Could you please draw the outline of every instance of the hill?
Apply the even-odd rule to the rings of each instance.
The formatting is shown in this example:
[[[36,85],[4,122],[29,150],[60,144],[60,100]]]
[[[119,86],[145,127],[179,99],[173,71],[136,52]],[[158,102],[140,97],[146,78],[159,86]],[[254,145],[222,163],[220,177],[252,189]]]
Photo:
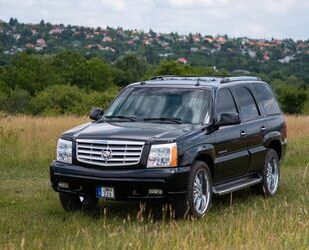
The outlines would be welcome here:
[[[126,30],[122,28],[100,27],[94,28],[79,26],[46,23],[42,20],[39,24],[29,24],[19,23],[17,19],[11,18],[9,22],[0,22],[0,110],[9,113],[50,114],[85,114],[86,110],[93,105],[105,106],[113,97],[119,88],[131,82],[146,79],[153,75],[162,74],[193,75],[257,75],[266,81],[271,83],[276,90],[284,111],[288,113],[309,113],[308,93],[309,79],[309,41],[295,41],[291,39],[253,39],[245,37],[237,38],[231,38],[226,35],[213,36],[198,34],[159,33],[151,31]],[[84,104],[83,108],[79,108],[81,100]],[[68,101],[67,94],[73,98]]]
[[[102,28],[101,27],[93,28],[88,27],[46,23],[42,20],[39,24],[29,24],[19,23],[17,19],[11,18],[8,23],[2,22],[0,25],[0,51],[6,55],[12,55],[18,52],[25,51],[44,54],[55,53],[65,49],[73,51],[78,51],[89,56],[94,54],[105,58],[108,62],[112,62],[126,53],[131,52],[137,53],[145,57],[149,64],[157,63],[163,59],[173,59],[186,58],[182,62],[187,62],[195,66],[214,66],[230,70],[245,69],[251,71],[260,71],[265,63],[272,63],[276,65],[296,64],[305,65],[308,70],[309,52],[309,41],[286,39],[281,40],[274,38],[270,40],[262,39],[252,39],[245,37],[235,38],[231,38],[226,35],[219,35],[214,37],[209,35],[193,34],[181,35],[177,33],[172,33],[167,34],[155,32],[151,30],[147,32],[135,30],[125,30],[119,27],[115,29],[110,27]],[[307,81],[309,77],[305,77]]]

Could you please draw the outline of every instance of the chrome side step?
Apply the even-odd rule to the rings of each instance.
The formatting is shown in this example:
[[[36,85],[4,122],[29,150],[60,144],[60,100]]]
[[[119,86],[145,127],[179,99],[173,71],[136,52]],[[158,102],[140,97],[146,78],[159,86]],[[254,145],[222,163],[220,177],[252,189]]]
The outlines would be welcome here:
[[[242,189],[259,183],[262,182],[262,177],[258,176],[253,176],[255,177],[245,177],[237,179],[232,181],[217,185],[213,186],[213,193],[217,195],[223,195]]]

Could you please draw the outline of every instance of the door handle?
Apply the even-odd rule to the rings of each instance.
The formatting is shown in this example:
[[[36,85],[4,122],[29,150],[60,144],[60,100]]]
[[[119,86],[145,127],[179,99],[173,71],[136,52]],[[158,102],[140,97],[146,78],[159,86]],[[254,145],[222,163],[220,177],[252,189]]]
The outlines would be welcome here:
[[[264,132],[266,129],[265,125],[264,127],[263,125],[260,129],[261,132]]]
[[[245,136],[246,134],[246,132],[245,131],[241,131],[240,134],[241,136]]]

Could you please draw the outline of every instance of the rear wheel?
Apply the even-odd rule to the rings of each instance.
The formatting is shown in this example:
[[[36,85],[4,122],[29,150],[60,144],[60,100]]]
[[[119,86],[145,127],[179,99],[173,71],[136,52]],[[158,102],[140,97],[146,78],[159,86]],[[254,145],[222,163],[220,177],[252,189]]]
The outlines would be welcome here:
[[[60,192],[59,195],[60,202],[65,211],[77,211],[83,209],[92,209],[95,207],[96,207],[98,199],[88,196],[81,196],[74,194],[62,192]]]
[[[275,195],[277,191],[279,186],[280,174],[280,163],[278,155],[275,150],[271,149],[267,149],[266,157],[264,165],[261,174],[263,179],[262,183],[257,186],[258,190],[263,193],[267,197],[271,197]]]
[[[192,167],[192,169],[189,178],[187,190],[187,195],[185,200],[179,201],[176,203],[175,208],[176,216],[183,216],[189,214],[197,218],[202,217],[207,213],[211,205],[212,199],[212,180],[211,176],[210,171],[206,163],[201,161],[196,161]]]

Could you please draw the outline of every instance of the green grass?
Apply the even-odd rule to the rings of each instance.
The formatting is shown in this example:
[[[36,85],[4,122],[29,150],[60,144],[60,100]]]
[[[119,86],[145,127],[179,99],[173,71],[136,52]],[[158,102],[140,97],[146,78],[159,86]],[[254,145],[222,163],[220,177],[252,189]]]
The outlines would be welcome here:
[[[149,214],[149,210],[142,207],[137,203],[112,203],[102,204],[100,208],[91,213],[87,212],[69,213],[62,209],[58,200],[57,193],[53,192],[49,184],[49,163],[54,158],[55,146],[57,138],[62,131],[86,120],[85,118],[51,118],[9,117],[0,119],[0,249],[90,249],[94,248],[107,249],[216,249],[309,249],[309,193],[308,189],[309,141],[308,117],[288,117],[288,126],[290,134],[288,152],[281,170],[282,178],[279,192],[274,198],[268,199],[254,194],[249,189],[233,193],[232,199],[228,196],[214,199],[212,208],[205,218],[198,220],[168,220],[164,211],[159,218],[153,219]]]

